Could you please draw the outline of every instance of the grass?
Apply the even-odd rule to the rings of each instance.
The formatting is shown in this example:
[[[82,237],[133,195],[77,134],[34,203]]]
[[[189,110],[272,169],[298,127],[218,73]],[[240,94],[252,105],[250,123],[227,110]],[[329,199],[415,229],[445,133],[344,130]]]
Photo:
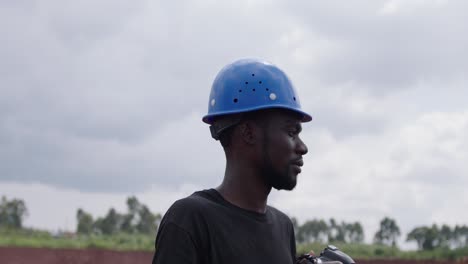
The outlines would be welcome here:
[[[25,230],[10,230],[0,229],[0,246],[29,247],[54,248],[74,248],[78,249],[85,248],[94,248],[120,250],[124,251],[129,250],[138,250],[149,251],[154,250],[154,237],[149,235],[120,233],[113,235],[66,235],[54,236],[47,232],[29,229]]]
[[[47,248],[61,248],[84,249],[89,248],[108,249],[126,251],[154,251],[154,235],[132,234],[121,233],[113,235],[82,235],[66,234],[55,236],[46,231],[27,229],[16,230],[6,229],[0,229],[0,246],[28,247]],[[354,244],[336,243],[335,245],[354,259],[379,259],[383,258],[387,259],[391,258],[396,259],[437,259],[454,260],[468,255],[468,247],[453,250],[440,248],[430,251],[404,251],[394,247],[378,245],[362,244]],[[297,254],[308,253],[312,248],[317,255],[326,247],[326,244],[316,243],[311,243],[307,244],[297,244]]]

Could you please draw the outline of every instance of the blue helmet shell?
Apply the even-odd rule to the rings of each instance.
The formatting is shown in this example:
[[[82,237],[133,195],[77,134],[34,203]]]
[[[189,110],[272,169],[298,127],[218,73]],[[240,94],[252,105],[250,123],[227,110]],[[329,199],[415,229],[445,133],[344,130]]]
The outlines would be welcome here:
[[[302,122],[307,122],[312,120],[311,116],[301,110],[300,102],[297,94],[291,82],[285,73],[277,67],[267,62],[254,59],[243,59],[234,62],[224,67],[218,74],[213,82],[208,104],[208,114],[203,117],[203,121],[208,124],[212,124],[215,117],[225,115],[270,108],[282,108],[294,111],[302,115]]]

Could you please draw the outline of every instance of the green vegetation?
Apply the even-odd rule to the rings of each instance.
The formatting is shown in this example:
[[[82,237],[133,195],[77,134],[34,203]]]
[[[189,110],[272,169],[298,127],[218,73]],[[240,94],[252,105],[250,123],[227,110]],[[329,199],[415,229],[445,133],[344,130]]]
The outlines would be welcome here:
[[[380,245],[388,245],[394,247],[396,247],[397,243],[396,242],[399,236],[401,235],[400,230],[395,220],[391,219],[392,218],[385,217],[380,223],[380,227],[378,231],[375,233],[374,238],[374,243]]]
[[[468,226],[458,226],[458,225],[453,228],[446,225],[442,225],[439,229],[439,225],[434,224],[430,227],[423,226],[414,228],[407,236],[407,241],[415,241],[417,244],[419,249],[428,250],[435,250],[439,248],[462,248],[468,246]]]
[[[76,235],[69,233],[60,233],[56,235],[53,235],[46,231],[35,230],[27,229],[23,230],[13,229],[0,229],[0,246],[29,247],[54,248],[75,248],[79,249],[84,248],[94,248],[120,250],[140,250],[149,251],[154,250],[154,235],[131,234],[125,233],[118,233],[111,235]]]
[[[18,229],[22,228],[22,222],[23,218],[27,215],[27,209],[23,200],[17,199],[8,200],[5,196],[2,196],[0,206],[0,227],[13,228],[18,228]]]
[[[0,205],[0,246],[31,247],[62,248],[93,248],[119,250],[132,250],[153,251],[156,231],[162,215],[153,213],[143,204],[134,197],[127,198],[127,213],[121,213],[111,208],[105,216],[94,219],[92,215],[81,209],[76,210],[77,223],[76,232],[59,232],[55,233],[27,228],[23,227],[23,219],[28,213],[25,203],[19,199],[9,200],[3,196]],[[347,223],[343,221],[339,222],[332,218],[327,221],[320,219],[309,220],[299,225],[297,219],[292,218],[297,240],[297,250],[298,254],[308,253],[312,248],[317,255],[329,244],[335,245],[355,259],[393,258],[398,259],[443,259],[454,260],[468,255],[468,227],[464,225],[452,227],[445,225],[441,226],[433,225],[429,227],[417,227],[407,234],[406,240],[415,242],[420,250],[412,251],[403,251],[398,248],[397,241],[400,236],[400,230],[395,220],[385,217],[380,223],[380,228],[374,235],[373,244],[364,244],[364,230],[359,222]]]
[[[22,200],[14,199],[10,201],[6,197],[2,197],[0,208],[0,246],[33,247],[64,248],[95,248],[121,250],[147,250],[149,251],[154,249],[154,241],[161,215],[152,213],[147,206],[139,202],[136,197],[129,197],[127,200],[127,213],[119,213],[112,207],[104,217],[100,217],[94,220],[92,215],[81,209],[76,210],[77,224],[76,233],[68,232],[58,232],[52,235],[50,232],[25,228],[22,225],[22,220],[27,214],[26,206]]]

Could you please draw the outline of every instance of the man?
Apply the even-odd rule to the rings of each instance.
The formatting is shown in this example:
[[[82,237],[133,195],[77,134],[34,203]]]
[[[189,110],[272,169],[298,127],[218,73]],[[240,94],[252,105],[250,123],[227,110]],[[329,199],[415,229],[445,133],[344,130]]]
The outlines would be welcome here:
[[[307,147],[299,137],[301,130],[301,122],[308,122],[313,118],[301,110],[298,97],[286,74],[276,66],[259,60],[245,59],[229,64],[220,71],[214,81],[209,100],[208,113],[202,120],[210,125],[212,137],[221,141],[226,157],[226,167],[223,181],[217,188],[196,192],[190,196],[174,203],[165,215],[160,225],[156,239],[153,263],[201,263],[205,264],[254,263],[276,263],[280,264],[295,263],[296,248],[293,226],[289,218],[283,213],[267,204],[267,198],[272,188],[290,190],[294,188],[303,163],[302,156],[307,153]]]

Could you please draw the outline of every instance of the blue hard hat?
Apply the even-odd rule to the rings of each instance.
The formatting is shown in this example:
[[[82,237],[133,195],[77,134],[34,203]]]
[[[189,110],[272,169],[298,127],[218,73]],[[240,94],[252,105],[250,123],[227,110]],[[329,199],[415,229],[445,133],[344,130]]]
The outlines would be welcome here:
[[[242,59],[227,65],[217,75],[212,85],[208,106],[208,114],[204,116],[202,120],[206,123],[212,124],[215,117],[225,115],[270,108],[282,108],[294,111],[302,115],[302,122],[307,122],[312,120],[312,116],[302,111],[298,96],[291,82],[285,73],[276,66],[264,61],[253,59]]]

